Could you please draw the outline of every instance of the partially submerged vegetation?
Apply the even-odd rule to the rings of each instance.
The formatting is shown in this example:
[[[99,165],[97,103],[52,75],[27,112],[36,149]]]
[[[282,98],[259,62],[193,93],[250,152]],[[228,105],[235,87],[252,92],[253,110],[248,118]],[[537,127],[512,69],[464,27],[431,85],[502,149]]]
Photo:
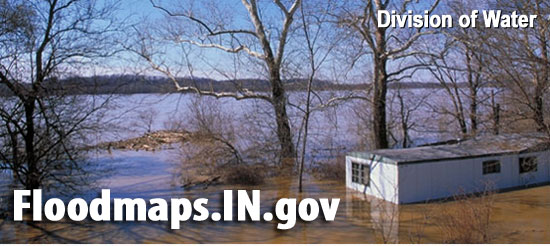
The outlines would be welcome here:
[[[161,131],[150,132],[138,137],[123,140],[101,143],[96,146],[97,148],[109,150],[113,149],[118,150],[132,150],[139,151],[137,150],[152,151],[159,150],[166,145],[181,143],[185,141],[189,138],[190,133],[184,131],[180,131],[160,130]]]
[[[440,204],[439,206],[444,207],[437,221],[438,221],[437,225],[445,239],[445,243],[467,243],[471,244],[488,243],[493,239],[490,230],[493,201],[494,197],[492,193],[488,193],[478,197],[462,195],[458,196],[456,201],[451,204]]]
[[[344,155],[339,157],[333,158],[326,160],[321,160],[313,162],[309,170],[312,176],[324,180],[333,180],[341,182],[345,182],[345,159]]]
[[[219,104],[197,97],[192,102],[190,115],[187,115],[185,124],[175,124],[189,126],[184,130],[190,133],[186,142],[181,144],[181,158],[180,179],[183,186],[188,187],[199,185],[221,184],[258,185],[263,183],[265,175],[279,170],[273,167],[277,165],[276,161],[266,159],[269,155],[267,151],[263,152],[266,143],[250,141],[252,136],[241,131],[244,126],[244,122],[236,122],[231,113],[222,110]]]

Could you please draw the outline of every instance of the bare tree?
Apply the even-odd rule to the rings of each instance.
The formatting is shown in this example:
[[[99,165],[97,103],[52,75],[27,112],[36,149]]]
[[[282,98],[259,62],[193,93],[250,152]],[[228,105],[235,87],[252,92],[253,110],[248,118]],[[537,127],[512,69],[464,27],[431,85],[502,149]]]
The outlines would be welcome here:
[[[0,16],[0,86],[5,86],[13,96],[6,98],[0,112],[3,137],[0,158],[0,168],[11,170],[15,178],[27,189],[31,189],[58,184],[74,185],[65,178],[82,176],[84,170],[79,161],[79,149],[75,143],[83,144],[82,138],[89,129],[85,122],[91,118],[106,101],[99,102],[92,98],[88,101],[72,97],[64,96],[66,92],[59,83],[64,75],[78,71],[80,65],[95,58],[108,56],[113,53],[115,45],[113,35],[116,28],[112,14],[117,5],[107,2],[64,0],[34,1],[11,1],[1,0]]]
[[[371,112],[373,144],[375,148],[389,148],[386,114],[386,105],[388,84],[411,76],[423,64],[404,62],[422,53],[414,49],[414,45],[425,35],[434,33],[434,30],[414,29],[405,29],[382,27],[377,26],[377,12],[384,10],[396,10],[400,15],[419,6],[412,1],[368,0],[357,3],[353,1],[347,1],[342,7],[340,12],[336,14],[341,25],[356,33],[359,40],[359,47],[350,64],[354,65],[361,57],[368,55],[371,59],[373,79],[372,86]],[[428,8],[429,12],[433,12],[440,0],[434,0]],[[397,64],[390,68],[389,64]],[[423,9],[427,9],[424,2]]]
[[[133,49],[156,70],[169,77],[174,83],[178,91],[186,92],[193,92],[203,95],[218,97],[230,97],[238,100],[247,99],[260,99],[269,102],[273,107],[277,129],[277,134],[280,146],[280,154],[285,166],[293,165],[296,157],[296,152],[287,110],[287,95],[282,75],[287,44],[289,37],[293,31],[293,24],[295,15],[301,4],[301,0],[287,2],[276,0],[270,5],[264,6],[256,0],[242,0],[241,4],[246,12],[246,16],[233,17],[230,13],[215,8],[217,4],[191,1],[184,3],[180,9],[170,7],[162,2],[151,0],[152,5],[163,11],[168,17],[179,21],[179,24],[173,25],[166,29],[171,41],[178,44],[188,44],[202,48],[219,50],[223,52],[238,55],[246,54],[252,60],[250,64],[261,64],[271,89],[270,93],[255,92],[235,82],[237,92],[217,92],[212,89],[204,89],[196,85],[182,86],[174,72],[170,70],[168,64],[156,60],[147,40],[153,37],[144,35],[139,43],[143,45],[138,49]],[[283,18],[280,22],[262,14],[263,8],[270,8]],[[242,21],[241,26],[233,23],[236,18]]]
[[[307,145],[309,130],[309,125],[310,117],[315,108],[312,104],[313,88],[313,84],[320,66],[324,63],[335,46],[338,39],[333,40],[326,49],[320,50],[319,43],[323,33],[322,30],[324,30],[323,25],[327,23],[327,16],[326,11],[316,11],[316,9],[311,12],[318,12],[314,14],[304,12],[304,5],[302,2],[301,11],[302,28],[307,47],[307,58],[309,62],[309,67],[310,71],[307,77],[307,82],[305,108],[300,108],[304,114],[302,122],[303,133],[300,137],[302,141],[301,146],[301,150],[299,166],[299,192],[302,192],[303,184],[303,176],[306,157]],[[321,8],[329,9],[332,4],[332,1],[327,1]],[[315,8],[307,8],[311,10]]]
[[[547,114],[545,98],[548,94],[550,66],[550,21],[548,17],[550,5],[550,1],[540,0],[522,0],[520,1],[499,1],[492,4],[496,7],[505,11],[517,11],[522,13],[538,15],[534,28],[492,30],[492,35],[485,41],[488,46],[485,51],[491,58],[488,71],[491,79],[509,91],[506,97],[517,110],[512,113],[517,120],[532,120],[536,125],[537,130],[548,132]]]
[[[311,103],[312,85],[315,78],[315,74],[317,70],[317,66],[315,62],[315,46],[316,37],[312,38],[310,37],[310,33],[309,26],[306,22],[306,17],[302,6],[301,10],[304,35],[306,40],[308,49],[310,65],[311,72],[308,78],[306,96],[306,100],[303,120],[303,124],[304,132],[302,138],[302,146],[300,162],[299,171],[299,192],[302,192],[303,173],[304,169],[305,158],[307,146],[307,142],[309,126],[309,119],[311,112]]]
[[[159,113],[158,111],[151,107],[137,111],[137,119],[134,123],[133,125],[137,128],[145,131],[145,135],[153,132],[154,125]]]
[[[428,112],[420,112],[427,104],[428,99],[433,95],[433,91],[428,90],[416,93],[403,88],[402,89],[403,83],[399,83],[392,94],[392,98],[390,101],[390,120],[388,124],[390,129],[389,133],[391,138],[396,145],[401,148],[410,148],[414,143],[413,139],[411,139],[411,133],[420,130],[419,127],[423,126],[420,117],[414,117]]]
[[[443,87],[443,90],[449,98],[451,109],[443,105],[435,105],[434,109],[437,113],[450,116],[457,124],[460,133],[463,137],[476,135],[480,124],[479,113],[479,107],[488,100],[489,96],[484,93],[482,89],[490,84],[487,77],[487,56],[483,51],[488,31],[482,27],[482,23],[477,23],[475,28],[463,28],[457,27],[453,29],[447,30],[440,35],[439,39],[435,39],[426,44],[426,50],[432,50],[436,47],[438,42],[444,45],[439,52],[434,52],[429,56],[417,57],[421,63],[425,63],[427,69],[435,80]],[[459,16],[464,13],[469,13],[478,6],[477,2],[461,1],[449,1],[446,6],[452,15]]]
[[[438,113],[451,116],[457,124],[459,131],[463,137],[477,134],[479,126],[479,116],[478,109],[480,104],[486,101],[489,97],[483,94],[482,88],[489,83],[485,80],[484,71],[485,67],[484,58],[482,54],[475,51],[476,48],[469,45],[471,43],[459,43],[455,41],[455,37],[451,37],[445,44],[445,48],[438,54],[425,59],[426,64],[432,76],[442,87],[450,102],[451,109],[447,108],[444,104],[433,105],[435,111]]]

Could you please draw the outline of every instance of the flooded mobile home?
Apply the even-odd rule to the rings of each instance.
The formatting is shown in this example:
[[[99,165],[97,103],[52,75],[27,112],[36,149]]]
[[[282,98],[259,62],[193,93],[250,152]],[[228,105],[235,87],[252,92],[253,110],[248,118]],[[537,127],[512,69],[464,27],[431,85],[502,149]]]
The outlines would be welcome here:
[[[451,197],[457,194],[482,192],[489,186],[493,189],[502,190],[533,186],[550,182],[550,147],[548,138],[541,134],[515,134],[483,136],[451,143],[434,145],[405,149],[392,149],[350,153],[346,158],[346,186],[350,188],[375,197],[399,204],[414,203]]]

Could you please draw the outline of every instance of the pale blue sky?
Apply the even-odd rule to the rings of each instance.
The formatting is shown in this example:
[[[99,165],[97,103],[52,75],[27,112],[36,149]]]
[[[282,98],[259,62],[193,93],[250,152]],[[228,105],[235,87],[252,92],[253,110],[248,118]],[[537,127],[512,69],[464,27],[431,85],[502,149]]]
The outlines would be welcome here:
[[[233,67],[233,56],[224,53],[224,52],[211,49],[203,49],[195,47],[190,58],[194,66],[195,72],[195,76],[219,79],[225,79],[219,73],[215,72],[215,68],[225,68],[237,70],[242,74],[238,77],[259,77],[254,71],[246,71],[251,67],[243,67],[237,68]],[[160,10],[153,7],[149,0],[125,0],[120,2],[120,7],[119,16],[124,18],[128,17],[131,23],[138,24],[145,18],[154,23],[158,23],[162,24],[164,21],[164,13]],[[232,26],[234,26],[251,29],[251,24],[243,18],[248,19],[247,13],[239,0],[234,0],[202,1],[195,1],[197,4],[214,3],[218,7],[227,12],[235,18],[232,22]],[[262,17],[273,22],[271,24],[280,24],[283,18],[270,1],[261,1],[262,5],[260,5]],[[113,67],[113,73],[124,72],[128,66],[137,66],[127,61],[119,62],[115,61]],[[156,0],[156,2],[164,6],[171,7],[175,5],[188,3],[194,1],[184,1]],[[364,69],[356,69],[357,76],[364,77],[370,68],[368,62],[369,58],[365,57]],[[175,49],[169,51],[165,56],[175,60],[181,58],[182,54],[180,50]],[[426,8],[425,1],[421,1],[415,6],[418,8]],[[184,67],[180,66],[174,69],[181,69],[185,71],[177,76],[188,76]],[[157,74],[153,72],[144,72],[148,74]],[[134,30],[128,30],[130,34]],[[204,9],[196,7],[201,11]],[[201,59],[197,59],[200,55]],[[126,72],[133,72],[127,70]]]
[[[194,76],[205,77],[220,79],[226,79],[217,72],[214,72],[214,68],[228,67],[232,64],[233,55],[229,55],[224,52],[213,49],[203,49],[195,47],[192,52],[190,59],[195,67]],[[140,26],[145,19],[150,23],[164,24],[165,20],[165,13],[161,10],[153,7],[149,0],[126,0],[120,2],[118,14],[120,18],[128,18],[130,23]],[[246,11],[240,0],[225,0],[215,4],[222,10],[229,10],[233,18],[232,25],[241,28],[252,28],[249,22],[242,18],[248,18]],[[185,4],[193,1],[180,1],[156,0],[155,3],[166,7],[171,10],[176,10],[178,4]],[[129,62],[125,61],[121,62],[115,61],[113,65],[109,67],[115,70],[110,73],[133,72],[124,66]],[[177,47],[167,53],[166,57],[175,60],[179,60],[183,54]],[[273,17],[267,10],[262,10],[263,17]],[[209,2],[217,2],[215,1],[194,1],[200,5]],[[187,69],[183,68],[184,72],[177,75],[184,76],[188,76]],[[248,75],[244,75],[244,77],[257,77],[250,72]],[[147,74],[158,74],[154,72],[146,71]],[[173,66],[177,68],[171,70],[181,69],[181,67]],[[124,57],[128,58],[130,56],[126,55]],[[134,30],[129,30],[129,33]]]

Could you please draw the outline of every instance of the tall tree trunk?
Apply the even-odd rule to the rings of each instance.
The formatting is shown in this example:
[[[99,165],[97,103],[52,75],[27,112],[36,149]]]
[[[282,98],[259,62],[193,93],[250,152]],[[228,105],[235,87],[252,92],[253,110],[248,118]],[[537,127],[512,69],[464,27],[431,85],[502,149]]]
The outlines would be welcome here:
[[[537,82],[536,89],[534,97],[534,119],[537,125],[539,131],[543,131],[546,127],[544,119],[544,111],[543,100],[542,89],[540,85],[540,82]]]
[[[477,96],[477,90],[472,88],[469,90],[471,90],[470,95],[471,95],[470,112],[471,134],[476,135],[478,130],[477,108],[478,107]]]
[[[407,123],[408,119],[407,113],[405,109],[405,104],[403,96],[401,94],[401,88],[398,88],[397,95],[400,107],[401,127],[402,133],[403,135],[402,148],[408,148],[409,143],[408,142],[409,127]]]
[[[495,98],[495,94],[494,89],[491,93],[491,103],[493,114],[492,116],[493,120],[493,134],[498,135],[500,134],[500,104],[496,103]]]
[[[478,105],[477,94],[479,79],[480,74],[474,72],[472,59],[472,55],[469,47],[465,45],[466,53],[466,60],[468,79],[469,90],[470,104],[470,110],[469,115],[471,127],[471,132],[474,137],[477,133],[478,128],[477,109]]]
[[[373,94],[372,113],[373,126],[374,148],[379,149],[384,149],[389,147],[387,136],[386,115],[386,107],[387,79],[387,75],[385,65],[385,61],[377,61],[375,67],[377,67],[375,77]]]
[[[545,34],[542,31],[541,35],[540,44],[542,59],[543,66],[542,67],[542,76],[537,76],[534,100],[535,105],[535,121],[540,131],[544,131],[548,130],[544,118],[544,93],[547,88],[548,84],[548,77],[550,74],[550,62],[548,52],[548,46]]]
[[[279,74],[278,69],[272,69],[271,73],[270,80],[272,87],[272,102],[274,109],[276,117],[277,130],[277,134],[280,145],[280,154],[283,166],[287,167],[291,167],[294,165],[294,161],[296,157],[296,152],[294,144],[292,139],[292,135],[289,118],[287,112],[287,108],[286,93]]]
[[[456,106],[457,120],[463,137],[465,137],[468,135],[467,120],[465,113],[464,105],[463,101],[461,97],[461,92],[459,88],[457,83],[453,83],[453,86],[454,94],[456,97]]]
[[[374,85],[372,106],[373,142],[375,149],[385,149],[389,147],[387,135],[386,114],[386,105],[387,83],[388,78],[387,69],[387,57],[385,57],[386,47],[386,40],[385,36],[386,31],[383,27],[376,30],[376,36],[377,50],[374,55]]]

